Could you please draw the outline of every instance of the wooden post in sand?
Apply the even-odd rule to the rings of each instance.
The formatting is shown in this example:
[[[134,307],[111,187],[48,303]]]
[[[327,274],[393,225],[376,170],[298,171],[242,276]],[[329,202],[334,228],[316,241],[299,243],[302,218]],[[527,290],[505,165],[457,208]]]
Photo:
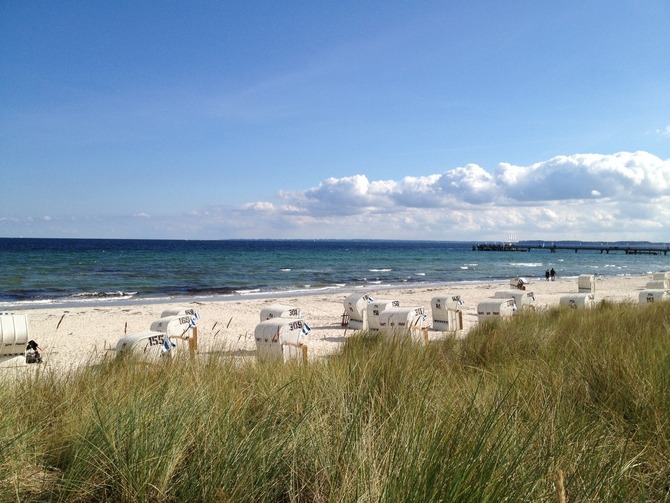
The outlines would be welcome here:
[[[197,327],[193,327],[192,330],[192,336],[188,339],[189,353],[191,359],[195,359],[195,356],[197,352],[198,332]]]
[[[307,365],[308,361],[308,346],[304,344],[300,343],[286,342],[282,345],[290,346],[294,347],[300,350],[302,354],[302,363]]]

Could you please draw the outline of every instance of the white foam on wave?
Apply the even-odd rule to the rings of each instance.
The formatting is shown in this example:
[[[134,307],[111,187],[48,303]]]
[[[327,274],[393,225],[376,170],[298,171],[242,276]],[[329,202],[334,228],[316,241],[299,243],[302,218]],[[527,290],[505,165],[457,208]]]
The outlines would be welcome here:
[[[78,301],[96,300],[113,299],[128,299],[134,297],[138,292],[130,292],[116,291],[114,292],[83,292],[74,294],[69,297],[69,299],[74,299]]]
[[[543,263],[541,262],[532,262],[528,263],[520,262],[513,262],[509,264],[510,266],[527,267],[543,267]]]
[[[235,290],[235,294],[242,295],[246,295],[259,293],[262,291],[259,289],[249,289],[245,290],[244,289],[240,290]]]
[[[320,292],[324,291],[337,290],[345,287],[347,283],[336,283],[338,284],[328,285],[329,286],[316,287],[312,288],[311,285],[304,285],[305,289],[306,290],[310,292]],[[305,290],[301,290],[299,291],[303,291]]]
[[[12,306],[24,305],[28,306],[35,305],[46,305],[55,304],[59,302],[54,299],[40,299],[38,300],[23,300],[7,302],[0,302],[0,308],[5,309]]]
[[[372,272],[390,272],[394,269],[390,268],[374,268],[367,271]]]
[[[123,295],[76,294],[67,297],[36,299],[11,301],[7,302],[0,302],[0,309],[4,309],[19,306],[31,307],[42,306],[90,306],[112,304],[125,301],[155,302],[159,301],[170,300],[170,296],[145,297],[139,300],[136,296],[137,292],[121,292]]]

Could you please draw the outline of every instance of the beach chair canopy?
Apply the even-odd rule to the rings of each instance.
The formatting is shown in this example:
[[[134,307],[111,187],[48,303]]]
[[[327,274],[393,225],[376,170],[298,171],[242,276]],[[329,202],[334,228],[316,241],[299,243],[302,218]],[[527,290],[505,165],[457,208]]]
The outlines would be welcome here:
[[[392,307],[399,307],[400,305],[399,300],[376,300],[366,306],[367,312],[368,328],[371,330],[376,330],[380,329],[380,323],[379,318],[381,313],[385,310]]]
[[[121,338],[117,343],[115,348],[117,356],[122,356],[131,353],[139,354],[150,360],[156,360],[162,357],[172,357],[177,344],[164,332],[156,331],[148,331],[140,333],[129,334]]]
[[[27,315],[17,314],[2,313],[0,316],[0,357],[12,357],[25,355],[27,344],[30,339]]]
[[[581,309],[590,309],[595,307],[596,303],[595,294],[591,293],[579,293],[570,295],[562,296],[559,301],[559,307],[567,307]]]
[[[464,304],[464,302],[459,295],[446,295],[444,296],[436,296],[431,299],[431,307],[433,314],[440,311],[455,310],[460,310]]]
[[[490,298],[482,301],[478,304],[477,309],[478,320],[481,322],[490,318],[508,317],[513,315],[517,312],[517,307],[514,298]]]
[[[189,338],[192,333],[191,329],[195,326],[191,315],[175,315],[171,316],[163,317],[153,322],[150,327],[150,331],[163,333],[171,337]]]
[[[413,335],[414,332],[420,331],[428,326],[426,313],[424,307],[401,307],[390,307],[381,312],[379,318],[380,330],[387,333],[395,335]]]
[[[303,318],[302,310],[298,307],[280,304],[273,304],[261,309],[260,315],[260,322],[274,318],[297,319]]]
[[[670,301],[670,290],[658,289],[646,289],[639,292],[639,303],[644,304],[656,302]]]
[[[595,275],[579,275],[578,278],[578,292],[583,293],[595,293]]]
[[[174,316],[194,316],[198,319],[200,318],[198,311],[192,308],[179,307],[167,309],[163,311],[160,317],[163,318]]]
[[[535,302],[535,297],[533,292],[521,290],[506,290],[496,291],[494,294],[494,298],[510,298],[514,299],[516,306],[517,310],[518,310],[532,306]]]
[[[670,289],[670,279],[661,279],[659,280],[654,280],[647,282],[645,288],[651,290],[656,290],[660,289],[662,290],[666,290]]]

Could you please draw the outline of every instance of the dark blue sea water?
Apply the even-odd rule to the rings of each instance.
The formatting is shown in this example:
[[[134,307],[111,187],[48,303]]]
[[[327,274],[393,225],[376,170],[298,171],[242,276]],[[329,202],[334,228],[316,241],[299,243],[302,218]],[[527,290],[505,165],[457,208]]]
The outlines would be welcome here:
[[[147,301],[186,297],[207,299],[254,295],[267,296],[362,288],[377,289],[393,286],[422,286],[510,279],[516,276],[532,278],[543,277],[545,270],[553,267],[561,277],[575,277],[580,274],[625,275],[643,274],[670,269],[670,255],[627,255],[622,252],[606,254],[590,251],[559,250],[552,254],[548,249],[525,252],[474,251],[472,242],[309,240],[241,240],[205,241],[0,238],[0,308],[41,304],[122,302],[132,299]]]

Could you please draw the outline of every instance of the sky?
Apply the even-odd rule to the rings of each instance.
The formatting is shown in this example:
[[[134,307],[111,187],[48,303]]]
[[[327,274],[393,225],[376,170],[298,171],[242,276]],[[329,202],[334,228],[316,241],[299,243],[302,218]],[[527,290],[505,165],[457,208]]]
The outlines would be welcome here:
[[[666,1],[363,1],[312,2],[294,1],[27,1],[0,0],[0,237],[191,239],[404,239],[466,241],[549,240],[670,241],[670,3]]]

